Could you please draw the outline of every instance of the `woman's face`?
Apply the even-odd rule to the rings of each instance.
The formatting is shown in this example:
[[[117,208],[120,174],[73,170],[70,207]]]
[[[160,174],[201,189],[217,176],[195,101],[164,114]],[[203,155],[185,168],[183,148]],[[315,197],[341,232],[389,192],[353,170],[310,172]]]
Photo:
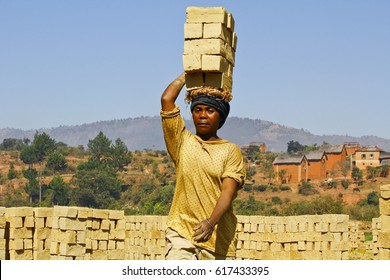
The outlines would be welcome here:
[[[196,130],[196,134],[200,136],[202,135],[207,136],[215,136],[220,124],[220,114],[218,110],[213,107],[206,105],[200,105],[195,106],[192,111],[192,115],[194,123]]]

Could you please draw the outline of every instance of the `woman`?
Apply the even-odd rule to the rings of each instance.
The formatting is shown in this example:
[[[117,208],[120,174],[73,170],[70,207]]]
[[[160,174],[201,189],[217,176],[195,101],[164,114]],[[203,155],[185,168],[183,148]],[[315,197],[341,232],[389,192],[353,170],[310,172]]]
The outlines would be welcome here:
[[[246,175],[240,148],[236,145],[218,137],[217,131],[224,123],[229,113],[230,108],[228,102],[214,95],[200,94],[192,96],[188,93],[187,98],[191,103],[191,112],[197,134],[193,134],[187,130],[183,119],[180,115],[180,110],[175,103],[178,96],[185,83],[185,74],[183,73],[168,85],[161,97],[161,109],[162,125],[167,149],[175,164],[176,170],[176,186],[171,208],[168,216],[166,237],[167,241],[167,250],[166,259],[232,259],[235,255],[235,233],[237,221],[232,208],[232,201],[236,196],[238,189],[242,187]]]

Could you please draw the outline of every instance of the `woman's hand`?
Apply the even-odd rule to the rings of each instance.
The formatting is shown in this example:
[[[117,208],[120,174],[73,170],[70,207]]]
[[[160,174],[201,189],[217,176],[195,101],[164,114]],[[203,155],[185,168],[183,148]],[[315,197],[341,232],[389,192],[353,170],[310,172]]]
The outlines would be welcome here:
[[[195,232],[192,237],[193,237],[193,240],[199,242],[205,242],[209,240],[214,230],[214,228],[207,218],[206,220],[204,220],[195,226],[193,229]]]

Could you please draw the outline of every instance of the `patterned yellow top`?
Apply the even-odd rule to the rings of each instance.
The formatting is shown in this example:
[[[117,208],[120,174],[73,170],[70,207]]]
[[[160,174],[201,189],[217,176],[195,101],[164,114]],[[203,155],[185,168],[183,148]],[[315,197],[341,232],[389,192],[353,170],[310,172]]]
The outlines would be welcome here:
[[[244,183],[245,171],[241,150],[237,145],[226,140],[204,141],[185,128],[185,124],[178,107],[174,109],[169,112],[161,111],[162,125],[167,149],[176,166],[176,187],[168,219],[167,226],[178,232],[182,236],[196,245],[221,255],[231,256],[235,255],[236,236],[235,236],[237,220],[233,212],[232,207],[225,213],[216,226],[212,237],[206,242],[199,243],[192,240],[194,226],[210,216],[220,195],[223,178],[229,177],[237,181],[240,189]]]

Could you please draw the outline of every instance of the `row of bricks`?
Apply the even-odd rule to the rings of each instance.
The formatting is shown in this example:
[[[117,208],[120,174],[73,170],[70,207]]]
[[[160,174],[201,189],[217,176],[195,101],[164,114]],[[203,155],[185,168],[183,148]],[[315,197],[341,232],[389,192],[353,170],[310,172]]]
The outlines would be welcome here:
[[[3,210],[5,218],[16,217],[37,217],[44,218],[59,217],[63,217],[83,219],[93,219],[91,218],[101,219],[120,220],[125,218],[124,211],[120,210],[93,209],[91,208],[77,207],[55,206],[52,208],[42,208],[22,207],[0,208],[0,212]]]
[[[293,233],[298,232],[344,232],[348,231],[348,223],[326,223],[328,222],[314,223],[303,222],[299,223],[279,224],[237,224],[237,231],[250,232],[270,232],[274,233],[293,232]]]
[[[279,242],[286,242],[309,241],[349,241],[349,235],[347,232],[341,233],[312,233],[308,232],[300,233],[275,233],[277,234],[271,233],[247,233],[239,232],[237,235],[238,240],[244,240],[242,241],[249,240],[256,241]]]
[[[287,251],[279,252],[263,251],[245,250],[237,251],[236,258],[238,260],[348,260],[349,256],[348,252],[334,251],[320,252],[322,251]]]
[[[330,250],[333,251],[349,251],[350,247],[348,242],[328,242],[324,241],[314,242],[304,242],[306,241],[292,242],[281,243],[275,242],[269,242],[241,241],[237,241],[237,250],[243,249],[250,250],[267,251],[271,251],[275,252],[280,251],[326,251]]]

